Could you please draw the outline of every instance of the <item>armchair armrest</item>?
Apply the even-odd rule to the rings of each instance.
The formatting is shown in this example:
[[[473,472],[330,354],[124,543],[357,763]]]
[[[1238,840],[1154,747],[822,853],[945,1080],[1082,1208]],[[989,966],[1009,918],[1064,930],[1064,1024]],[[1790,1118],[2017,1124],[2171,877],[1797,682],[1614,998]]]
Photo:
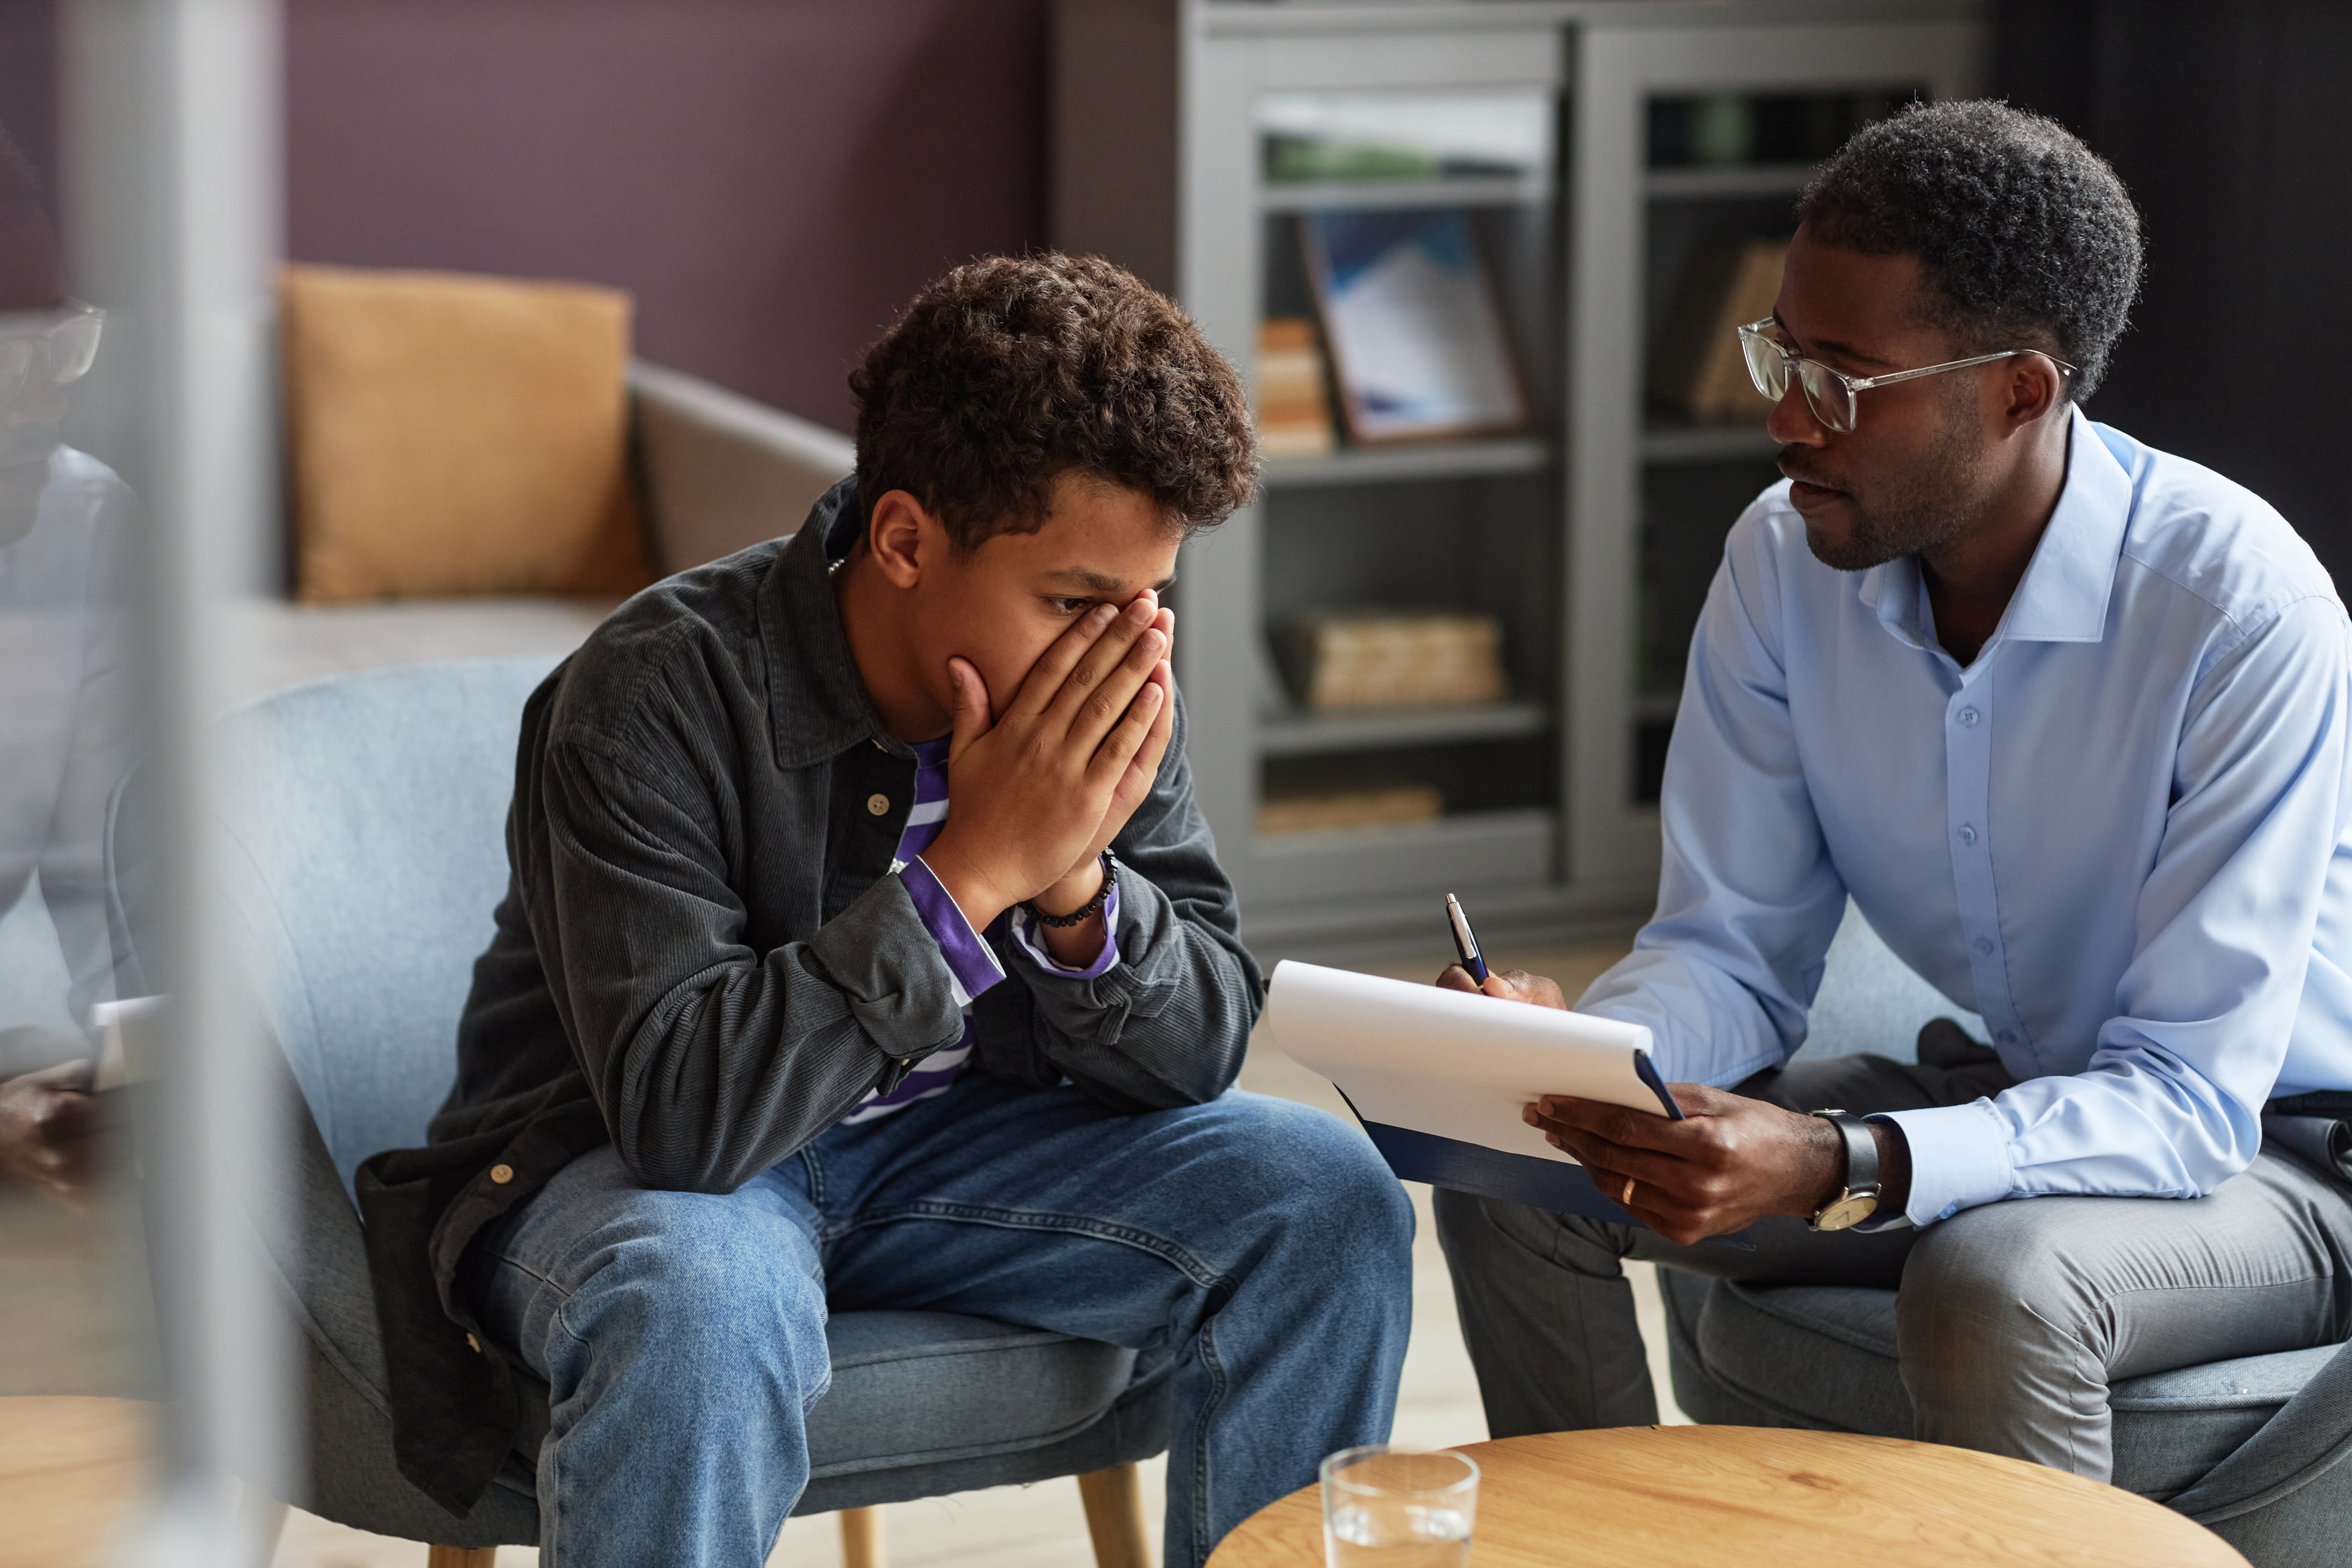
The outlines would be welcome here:
[[[658,567],[671,574],[797,530],[814,502],[855,467],[855,443],[839,433],[738,395],[699,378],[638,361],[630,370],[635,442],[644,469]]]

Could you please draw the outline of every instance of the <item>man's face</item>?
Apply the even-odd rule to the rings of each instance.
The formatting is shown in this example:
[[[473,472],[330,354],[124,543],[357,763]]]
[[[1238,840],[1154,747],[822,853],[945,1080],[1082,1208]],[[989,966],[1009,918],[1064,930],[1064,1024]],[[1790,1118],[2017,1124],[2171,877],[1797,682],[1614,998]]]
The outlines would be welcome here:
[[[1054,482],[1048,521],[1034,533],[1003,533],[989,540],[966,557],[946,552],[922,573],[911,624],[919,677],[944,710],[953,710],[946,661],[961,656],[982,673],[994,714],[1003,714],[1041,654],[1098,604],[1126,605],[1145,589],[1159,589],[1172,578],[1181,535],[1149,495],[1086,476],[1065,474]]]
[[[1792,481],[1791,502],[1805,519],[1808,544],[1818,560],[1838,570],[1859,571],[1950,542],[1978,515],[1985,502],[1983,373],[1970,369],[1872,389],[1860,394],[1855,431],[1840,435],[1816,420],[1794,380],[1767,425],[1783,447],[1778,466]],[[1801,228],[1790,247],[1774,315],[1791,351],[1858,378],[1937,363],[1969,354],[1920,319],[1920,267],[1915,256],[1864,256],[1822,245]]]

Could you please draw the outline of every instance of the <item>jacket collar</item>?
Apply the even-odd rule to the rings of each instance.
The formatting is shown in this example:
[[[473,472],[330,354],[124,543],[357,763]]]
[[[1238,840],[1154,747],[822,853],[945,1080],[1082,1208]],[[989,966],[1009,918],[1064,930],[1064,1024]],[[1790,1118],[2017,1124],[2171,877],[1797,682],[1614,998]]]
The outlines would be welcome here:
[[[2134,500],[2131,477],[2079,407],[2070,411],[2068,472],[2060,498],[2026,572],[1984,653],[2005,641],[2099,642],[2105,634],[2107,609]],[[1930,647],[1928,604],[1916,555],[1907,555],[1864,573],[1860,601],[1875,610],[1883,625],[1897,640],[1914,647]]]
[[[758,618],[767,672],[769,709],[776,763],[786,770],[815,765],[868,740],[895,755],[912,756],[911,751],[884,730],[852,656],[831,582],[831,570],[856,542],[860,518],[854,475],[838,482],[817,501],[800,531],[784,543],[761,588]]]

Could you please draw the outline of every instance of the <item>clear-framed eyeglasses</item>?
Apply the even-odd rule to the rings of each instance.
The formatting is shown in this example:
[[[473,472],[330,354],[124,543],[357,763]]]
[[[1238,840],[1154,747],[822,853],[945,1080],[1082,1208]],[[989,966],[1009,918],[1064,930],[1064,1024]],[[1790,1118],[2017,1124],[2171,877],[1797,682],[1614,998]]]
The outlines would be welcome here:
[[[0,312],[0,408],[12,405],[35,377],[59,386],[78,380],[89,371],[98,349],[104,315],[99,309],[78,300],[54,310]]]
[[[1858,394],[1872,388],[1989,363],[2026,353],[2043,353],[2040,350],[2014,349],[1868,377],[1853,377],[1818,362],[1794,353],[1776,337],[1769,334],[1778,324],[1769,317],[1738,328],[1738,335],[1748,368],[1757,391],[1777,405],[1785,397],[1792,378],[1801,386],[1808,407],[1826,428],[1841,434],[1854,431],[1858,418]],[[2045,353],[2065,374],[2074,374],[2075,366]]]

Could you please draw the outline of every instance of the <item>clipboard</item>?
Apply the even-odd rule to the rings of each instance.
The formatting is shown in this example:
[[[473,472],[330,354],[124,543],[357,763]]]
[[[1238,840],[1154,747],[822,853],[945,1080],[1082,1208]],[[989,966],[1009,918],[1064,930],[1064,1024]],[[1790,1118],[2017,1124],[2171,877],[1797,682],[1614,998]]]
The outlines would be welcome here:
[[[1622,1224],[1644,1223],[1597,1186],[1586,1168],[1522,1120],[1522,1107],[1546,1094],[1570,1095],[1681,1120],[1683,1113],[1652,1062],[1650,1030],[1620,1021],[1285,960],[1276,965],[1269,987],[1264,1023],[1283,1052],[1333,1082],[1398,1178]],[[1711,1239],[1745,1249],[1753,1243],[1740,1234]]]

